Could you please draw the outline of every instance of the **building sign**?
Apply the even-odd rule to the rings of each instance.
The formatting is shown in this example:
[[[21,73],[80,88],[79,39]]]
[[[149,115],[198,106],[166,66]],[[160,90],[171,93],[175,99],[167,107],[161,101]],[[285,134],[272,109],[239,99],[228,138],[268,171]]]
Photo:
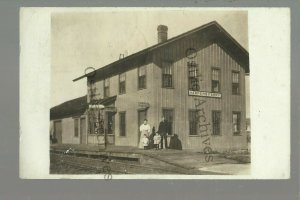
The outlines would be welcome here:
[[[104,105],[92,104],[90,104],[89,107],[90,108],[102,109],[105,108]]]
[[[189,96],[195,96],[208,97],[217,98],[221,98],[221,93],[216,93],[201,91],[193,91],[189,90],[188,93]]]
[[[150,107],[150,104],[147,102],[138,102],[138,107],[141,109],[146,109]]]

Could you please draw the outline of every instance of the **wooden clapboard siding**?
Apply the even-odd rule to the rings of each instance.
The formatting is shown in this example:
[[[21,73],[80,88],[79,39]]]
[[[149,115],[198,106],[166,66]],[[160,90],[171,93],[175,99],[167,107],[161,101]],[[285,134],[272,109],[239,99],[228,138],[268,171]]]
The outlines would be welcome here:
[[[208,122],[212,121],[211,117],[213,109],[221,111],[221,136],[210,136],[211,144],[215,150],[219,150],[241,148],[246,146],[245,117],[245,88],[244,77],[245,75],[244,68],[218,44],[214,43],[208,44],[200,41],[194,38],[188,40],[182,41],[163,50],[159,51],[155,55],[154,61],[155,65],[153,73],[155,78],[154,87],[158,89],[154,91],[154,98],[155,106],[154,106],[158,125],[162,112],[162,108],[166,107],[174,109],[175,113],[174,121],[175,125],[174,133],[178,134],[184,148],[194,148],[204,149],[203,138],[196,136],[189,136],[189,128],[188,113],[190,109],[195,109],[194,96],[188,96],[188,74],[187,63],[189,59],[185,57],[185,49],[192,48],[198,49],[197,56],[193,59],[199,66],[200,73],[202,74],[200,85],[200,91],[211,91],[211,73],[212,67],[219,68],[221,74],[220,78],[222,98],[196,97],[206,101],[203,105],[205,109],[205,116]],[[161,88],[161,60],[172,60],[174,69],[174,89]],[[241,112],[241,124],[242,136],[233,136],[232,129],[232,111],[237,111]],[[232,70],[240,71],[240,95],[232,95]],[[211,134],[212,125],[210,127],[209,134]]]
[[[138,108],[139,110],[138,102],[148,102],[151,106],[154,105],[153,98],[153,92],[154,88],[153,85],[156,81],[153,75],[153,63],[144,64],[146,67],[146,89],[138,90],[138,66],[129,70],[125,72],[126,80],[126,93],[119,95],[119,75],[114,75],[109,77],[110,81],[110,96],[118,95],[114,106],[117,108],[117,112],[115,115],[115,145],[128,146],[137,146],[138,142],[138,130],[139,126],[137,120],[138,122]],[[126,136],[120,136],[119,117],[119,113],[126,111]],[[98,80],[96,78],[95,83],[98,92],[95,98],[103,98],[103,94],[104,82],[102,79]],[[154,110],[148,108],[148,120],[152,128],[153,122],[157,119],[154,119]],[[89,143],[96,143],[95,137],[90,135],[89,138]]]
[[[84,123],[85,124],[81,124],[78,120],[78,135],[76,138],[75,133],[74,127],[75,125],[75,121],[74,120],[75,118],[79,120],[84,118],[86,118],[85,114],[81,115],[77,115],[76,117],[63,117],[59,119],[55,119],[50,121],[51,131],[52,136],[56,134],[56,138],[58,139],[58,143],[65,144],[86,144],[87,137],[86,136],[83,132],[87,132],[87,120],[83,121]],[[55,125],[58,124],[59,128],[58,126],[59,133],[58,133],[54,133],[56,128]],[[80,141],[81,134],[84,134],[82,139],[84,140]]]
[[[126,93],[118,96],[116,101],[116,105],[118,112],[115,119],[116,121],[116,145],[129,146],[137,146],[138,142],[138,134],[139,134],[138,130],[139,126],[138,121],[138,108],[139,110],[138,102],[148,102],[152,106],[153,102],[152,101],[152,90],[155,88],[151,87],[153,80],[153,76],[151,76],[152,67],[152,63],[148,63],[150,64],[146,64],[146,89],[138,90],[138,70],[137,68],[130,70],[126,72]],[[119,119],[119,113],[124,111],[126,112],[126,136],[120,136]],[[151,109],[148,109],[148,115],[147,117],[150,124],[152,127],[153,115],[151,113]]]
[[[141,109],[138,102],[144,102],[150,105],[147,116],[149,124],[157,130],[162,114],[162,108],[170,108],[174,110],[174,133],[178,134],[179,138],[182,142],[183,148],[196,149],[204,149],[203,143],[204,139],[199,136],[189,136],[189,110],[195,109],[195,98],[207,101],[202,106],[208,123],[212,123],[212,111],[215,110],[221,111],[221,136],[215,136],[210,135],[211,147],[218,151],[243,148],[247,148],[245,125],[245,70],[249,73],[249,56],[247,51],[242,47],[216,22],[212,22],[198,28],[175,37],[166,41],[152,46],[102,67],[96,70],[93,77],[85,75],[73,80],[75,81],[85,77],[88,79],[87,84],[88,89],[87,102],[90,103],[90,87],[96,88],[94,99],[103,99],[104,79],[110,78],[110,92],[109,96],[117,96],[115,103],[117,111],[115,118],[115,144],[125,146],[137,146],[138,140],[138,109]],[[212,67],[220,69],[221,74],[220,78],[222,98],[215,98],[188,96],[188,74],[186,50],[193,47],[197,52],[197,56],[193,59],[199,66],[199,72],[202,74],[200,84],[200,90],[210,92],[211,90]],[[167,89],[162,87],[162,72],[161,70],[163,61],[171,61],[173,64],[173,84],[174,88]],[[232,129],[232,111],[237,111],[241,112],[241,120],[242,136],[233,136]],[[240,71],[240,95],[232,95],[232,70]],[[146,76],[147,88],[142,90],[138,90],[138,67],[146,66]],[[126,112],[126,136],[120,136],[119,119],[119,112]],[[126,73],[126,93],[119,95],[119,73]],[[95,143],[97,138],[89,134],[88,139],[89,143]],[[91,78],[95,81],[92,87],[90,84]],[[211,124],[209,127],[209,134],[211,134]]]
[[[236,55],[232,55],[221,46],[218,42],[211,40],[209,35],[204,34],[200,35],[196,35],[184,38],[156,50],[145,57],[148,58],[138,62],[133,62],[133,66],[122,66],[126,69],[126,93],[119,96],[119,75],[115,74],[110,76],[110,96],[117,95],[115,104],[117,111],[115,118],[115,144],[125,146],[137,146],[138,140],[138,108],[139,110],[138,102],[145,102],[149,103],[150,107],[147,111],[147,116],[149,124],[157,130],[162,114],[162,108],[170,108],[174,110],[174,133],[178,135],[184,149],[197,149],[201,150],[205,147],[203,144],[204,138],[189,135],[189,110],[195,109],[195,98],[207,101],[202,106],[205,112],[206,121],[210,123],[208,132],[210,139],[210,144],[213,149],[219,151],[243,148],[247,147],[246,139],[245,120],[245,66],[243,66],[236,60]],[[202,74],[200,84],[200,90],[211,92],[212,67],[220,69],[221,98],[215,98],[188,96],[188,73],[187,62],[191,60],[186,57],[186,50],[193,47],[197,52],[197,56],[193,59],[199,66],[199,72]],[[173,84],[174,88],[168,89],[162,87],[162,61],[171,61],[173,64]],[[212,128],[212,110],[221,111],[221,136],[211,136]],[[232,111],[237,111],[241,112],[241,136],[233,136],[232,129]],[[240,95],[232,95],[232,70],[240,71]],[[146,76],[147,88],[142,90],[138,90],[138,67],[146,65]],[[126,112],[126,136],[119,136],[119,112]],[[103,79],[99,78],[95,83],[97,90],[96,98],[103,98]]]

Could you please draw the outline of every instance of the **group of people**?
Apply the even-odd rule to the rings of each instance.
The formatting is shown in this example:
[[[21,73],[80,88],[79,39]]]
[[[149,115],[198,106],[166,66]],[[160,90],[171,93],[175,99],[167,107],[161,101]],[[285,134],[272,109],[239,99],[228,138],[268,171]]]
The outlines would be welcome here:
[[[158,149],[167,149],[168,147],[167,136],[173,134],[169,132],[171,131],[169,124],[165,118],[163,116],[162,119],[159,125],[157,132],[155,131],[155,127],[152,128],[152,132],[151,133],[151,128],[146,118],[143,123],[140,127],[140,137],[139,148],[149,149],[153,148]]]

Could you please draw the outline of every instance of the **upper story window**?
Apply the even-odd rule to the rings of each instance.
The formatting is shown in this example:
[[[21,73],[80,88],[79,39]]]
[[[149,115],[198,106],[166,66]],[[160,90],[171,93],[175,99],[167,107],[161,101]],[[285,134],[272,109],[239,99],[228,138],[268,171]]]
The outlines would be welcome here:
[[[172,88],[173,86],[173,66],[171,62],[163,62],[162,69],[162,87],[167,88]]]
[[[109,97],[109,92],[110,88],[109,90],[110,85],[110,81],[109,78],[106,78],[104,81],[104,97]]]
[[[123,94],[126,93],[126,77],[125,73],[123,73],[119,75],[119,94]]]
[[[89,87],[88,91],[90,98],[90,99],[94,99],[96,96],[96,88],[95,81],[93,80],[89,80]]]
[[[190,61],[192,62],[188,62],[188,84],[189,90],[195,91],[199,91],[200,90],[199,81],[198,76],[199,78],[199,68],[197,64],[196,65],[195,61]]]
[[[212,71],[212,92],[220,92],[220,70],[215,68],[213,68]]]
[[[138,68],[138,89],[145,89],[146,87],[146,66],[142,66]]]
[[[240,94],[240,76],[239,72],[232,72],[232,95],[233,93],[235,95]]]

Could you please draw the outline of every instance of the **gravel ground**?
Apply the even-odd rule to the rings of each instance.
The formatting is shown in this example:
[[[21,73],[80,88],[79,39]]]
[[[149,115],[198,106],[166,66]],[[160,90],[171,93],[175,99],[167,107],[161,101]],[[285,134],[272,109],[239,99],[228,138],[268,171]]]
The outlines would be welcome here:
[[[127,162],[126,161],[120,162],[113,161],[107,162],[101,159],[94,159],[79,157],[70,156],[54,154],[50,154],[50,174],[110,174],[108,173],[115,174],[180,174],[180,172],[172,171],[168,169],[159,168],[155,166],[146,166],[140,165],[131,161]]]

